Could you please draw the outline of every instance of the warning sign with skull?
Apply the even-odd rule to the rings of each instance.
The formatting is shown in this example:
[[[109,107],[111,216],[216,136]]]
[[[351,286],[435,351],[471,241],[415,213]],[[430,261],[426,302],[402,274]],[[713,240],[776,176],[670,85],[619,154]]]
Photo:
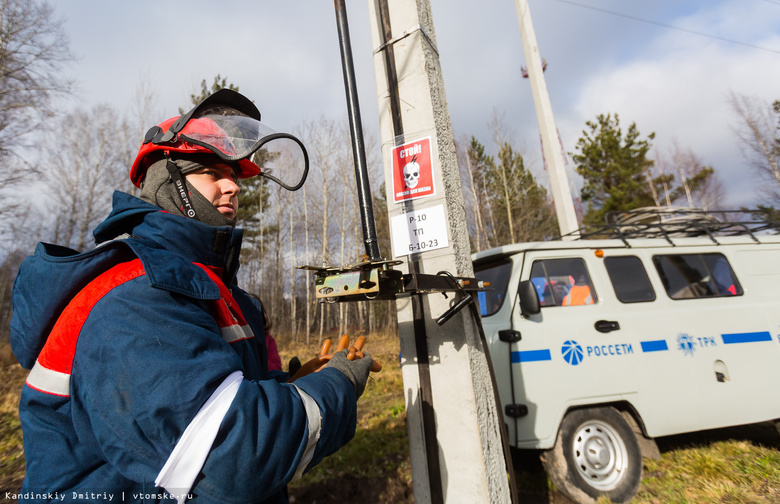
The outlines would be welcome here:
[[[430,137],[407,143],[393,148],[392,153],[393,179],[393,199],[395,203],[407,200],[435,194],[434,183],[432,169]]]

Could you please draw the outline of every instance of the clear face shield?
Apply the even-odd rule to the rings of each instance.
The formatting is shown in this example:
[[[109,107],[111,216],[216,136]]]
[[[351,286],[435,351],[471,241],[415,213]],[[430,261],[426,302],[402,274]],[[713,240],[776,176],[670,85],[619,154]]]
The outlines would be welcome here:
[[[292,191],[301,188],[308,174],[308,155],[301,141],[290,134],[277,132],[260,122],[258,113],[256,118],[246,114],[229,105],[221,103],[204,103],[183,116],[171,126],[168,132],[161,140],[166,141],[179,140],[198,145],[211,151],[226,161],[250,160],[262,169],[261,175]]]

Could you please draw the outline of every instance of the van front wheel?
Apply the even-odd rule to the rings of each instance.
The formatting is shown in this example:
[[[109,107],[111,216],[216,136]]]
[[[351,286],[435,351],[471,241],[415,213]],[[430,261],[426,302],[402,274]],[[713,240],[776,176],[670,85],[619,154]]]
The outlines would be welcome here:
[[[636,494],[642,478],[642,458],[639,446],[633,431],[617,410],[610,407],[595,408],[575,410],[567,414],[562,423],[553,449],[542,454],[542,460],[549,478],[559,490],[578,503],[593,503],[600,495],[607,495],[612,502],[619,503],[627,502]]]

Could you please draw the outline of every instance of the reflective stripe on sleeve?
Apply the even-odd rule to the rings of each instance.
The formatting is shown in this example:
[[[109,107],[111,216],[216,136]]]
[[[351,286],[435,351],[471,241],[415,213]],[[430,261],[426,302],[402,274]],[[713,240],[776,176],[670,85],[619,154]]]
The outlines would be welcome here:
[[[233,325],[225,327],[220,327],[220,333],[222,337],[226,342],[231,343],[255,337],[249,326]]]
[[[299,393],[307,414],[308,426],[308,439],[306,448],[303,456],[294,476],[293,480],[298,479],[302,476],[304,471],[313,458],[317,443],[320,437],[321,425],[321,413],[319,407],[314,399],[309,395],[293,384]]]
[[[234,399],[243,380],[243,374],[239,371],[234,371],[224,380],[201,408],[187,427],[155,480],[156,486],[163,488],[174,496],[179,504],[184,502],[209,453],[223,419]]]
[[[70,374],[46,368],[36,360],[26,380],[27,385],[36,390],[44,393],[66,397],[70,396]]]

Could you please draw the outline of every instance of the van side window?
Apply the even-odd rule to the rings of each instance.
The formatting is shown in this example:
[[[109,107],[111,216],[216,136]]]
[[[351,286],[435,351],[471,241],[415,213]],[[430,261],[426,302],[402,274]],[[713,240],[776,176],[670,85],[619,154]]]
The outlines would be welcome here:
[[[742,295],[743,291],[726,258],[722,254],[716,253],[700,254],[659,255],[653,257],[653,261],[668,295],[673,299],[684,299],[708,297],[721,297]]]
[[[506,296],[509,280],[512,270],[512,261],[508,259],[488,263],[474,264],[475,277],[485,282],[491,282],[487,290],[478,292],[478,299],[480,310],[482,316],[489,316],[495,314],[501,307]]]
[[[656,296],[642,261],[637,256],[613,256],[604,259],[604,263],[618,300],[623,303],[649,302],[655,300]]]
[[[531,280],[535,287],[542,307],[557,306],[569,306],[591,304],[595,303],[598,299],[586,267],[584,261],[578,258],[568,259],[550,259],[534,261],[531,270]]]

